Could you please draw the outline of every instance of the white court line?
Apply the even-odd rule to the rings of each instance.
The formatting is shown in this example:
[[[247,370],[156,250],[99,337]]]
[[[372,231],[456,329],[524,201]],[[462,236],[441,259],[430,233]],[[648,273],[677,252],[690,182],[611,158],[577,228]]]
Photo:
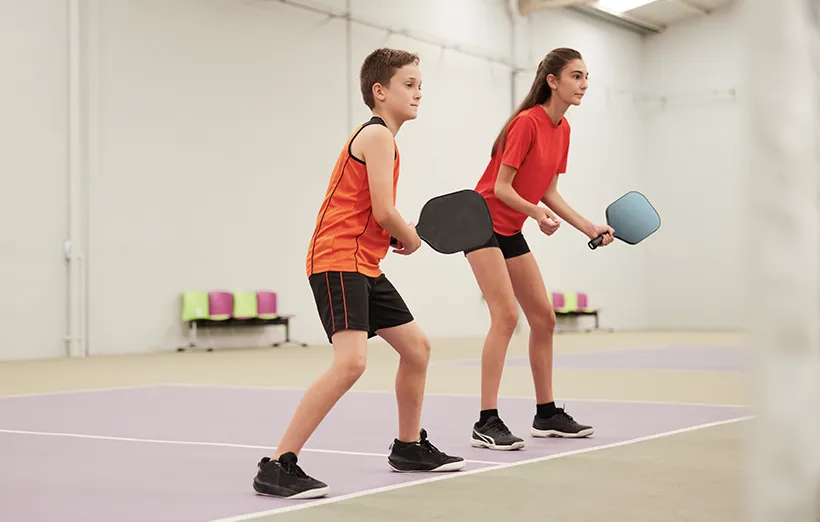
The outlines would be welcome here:
[[[618,399],[596,398],[560,398],[555,402],[592,402],[662,405],[725,408],[740,408],[749,409],[753,406],[741,404],[732,404],[683,402]],[[217,388],[276,391],[305,391],[305,388],[284,386],[262,386],[219,384],[173,383],[167,383],[168,386],[195,388]],[[478,395],[466,393],[434,392],[425,392],[425,396],[472,398],[479,398]],[[351,389],[349,393],[386,394],[394,394],[393,390],[363,390]],[[524,396],[507,395],[498,397],[499,399],[534,400],[534,396]]]
[[[423,484],[509,468],[607,449],[623,446],[712,427],[754,419],[754,415],[693,426],[676,430],[600,446],[581,449],[509,463],[501,464],[491,467],[448,473],[404,483],[381,487],[300,504],[214,520],[209,522],[240,522],[268,516],[301,510],[375,494]]]
[[[154,388],[165,388],[179,386],[174,383],[156,383],[154,384],[145,384],[98,388],[76,389],[63,390],[46,392],[35,392],[19,394],[4,395],[0,395],[0,400],[9,399],[33,397],[67,395],[100,392],[107,392]]]
[[[0,433],[26,435],[61,437],[100,440],[162,444],[205,446],[250,449],[257,449],[270,451],[275,450],[277,446],[263,446],[213,442],[181,441],[137,438],[79,434],[56,432],[47,432],[20,430],[0,429]],[[387,458],[388,454],[321,449],[303,448],[302,451],[307,452],[330,454]],[[467,463],[492,465],[504,464],[503,462],[476,460],[466,460]]]
[[[245,389],[253,390],[290,391],[304,391],[306,388],[282,386],[261,386],[218,384],[177,383],[168,382],[160,383],[114,387],[62,390],[64,391],[39,392],[7,395],[0,395],[0,400],[31,397],[54,396],[101,392],[106,392],[171,387]],[[558,402],[591,402],[641,404],[692,406],[703,406],[723,408],[751,408],[751,405],[663,401],[596,398],[561,398]],[[426,392],[426,396],[477,398],[477,395],[464,393]],[[352,393],[393,394],[393,390],[363,390],[351,389]],[[531,400],[532,396],[522,396],[508,395],[498,397],[502,399]]]

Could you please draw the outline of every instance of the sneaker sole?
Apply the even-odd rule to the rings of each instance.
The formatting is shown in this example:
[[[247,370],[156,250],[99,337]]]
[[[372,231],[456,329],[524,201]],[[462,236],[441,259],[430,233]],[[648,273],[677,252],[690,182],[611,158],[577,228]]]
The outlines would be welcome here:
[[[576,433],[562,432],[555,430],[539,430],[533,427],[530,434],[534,437],[549,438],[549,437],[558,438],[581,438],[591,436],[594,432],[594,428],[589,428]]]
[[[525,442],[523,441],[516,442],[509,445],[498,445],[493,443],[489,443],[484,441],[471,438],[471,444],[473,447],[491,449],[491,450],[508,451],[520,449],[525,446]]]
[[[257,495],[278,498],[298,500],[301,499],[310,499],[323,497],[327,495],[329,491],[329,486],[309,490],[294,494],[284,491],[277,491],[278,488],[272,487],[265,487],[263,491],[259,491],[256,484],[254,484],[254,489]]]
[[[426,470],[424,469],[401,469],[394,467],[392,463],[388,459],[388,464],[393,471],[401,473],[416,473],[439,472],[444,472],[457,471],[463,469],[467,463],[464,460],[457,462],[448,463],[433,469]]]

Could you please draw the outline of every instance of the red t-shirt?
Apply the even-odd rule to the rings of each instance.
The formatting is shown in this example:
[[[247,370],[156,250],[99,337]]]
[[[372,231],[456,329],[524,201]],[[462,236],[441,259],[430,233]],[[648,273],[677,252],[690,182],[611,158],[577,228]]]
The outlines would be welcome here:
[[[501,164],[518,169],[511,185],[522,198],[533,204],[538,204],[555,176],[566,172],[570,135],[570,125],[563,116],[556,126],[542,106],[538,105],[532,108],[524,110],[513,119],[508,128],[502,154],[497,152],[491,159],[475,188],[487,201],[494,225],[495,232],[502,235],[513,235],[520,232],[525,221],[528,216],[513,209],[497,198],[493,192]]]

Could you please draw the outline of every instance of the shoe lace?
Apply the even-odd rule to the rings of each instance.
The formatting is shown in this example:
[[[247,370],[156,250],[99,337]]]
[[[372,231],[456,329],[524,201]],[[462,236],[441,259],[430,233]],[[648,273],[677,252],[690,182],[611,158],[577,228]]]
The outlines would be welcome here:
[[[564,407],[559,407],[561,408],[556,408],[556,414],[570,422],[575,422],[574,418],[565,411]]]
[[[422,429],[421,431],[419,445],[429,453],[438,456],[444,456],[444,453],[442,452],[428,440],[426,430]]]
[[[511,433],[510,429],[506,425],[499,417],[494,417],[488,421],[487,424],[488,427],[496,430],[505,435],[510,435]]]
[[[281,466],[289,475],[294,476],[300,478],[309,478],[307,474],[302,470],[300,466],[293,462],[287,461],[285,462],[280,462]]]

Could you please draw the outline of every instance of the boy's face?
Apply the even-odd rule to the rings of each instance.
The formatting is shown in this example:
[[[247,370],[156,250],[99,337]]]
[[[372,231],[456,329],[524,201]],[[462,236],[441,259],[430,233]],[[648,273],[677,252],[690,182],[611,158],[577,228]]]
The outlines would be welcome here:
[[[380,88],[381,96],[377,96],[383,108],[403,121],[412,120],[418,116],[418,109],[422,96],[421,91],[422,81],[420,69],[417,64],[408,64],[398,69],[386,87]]]

